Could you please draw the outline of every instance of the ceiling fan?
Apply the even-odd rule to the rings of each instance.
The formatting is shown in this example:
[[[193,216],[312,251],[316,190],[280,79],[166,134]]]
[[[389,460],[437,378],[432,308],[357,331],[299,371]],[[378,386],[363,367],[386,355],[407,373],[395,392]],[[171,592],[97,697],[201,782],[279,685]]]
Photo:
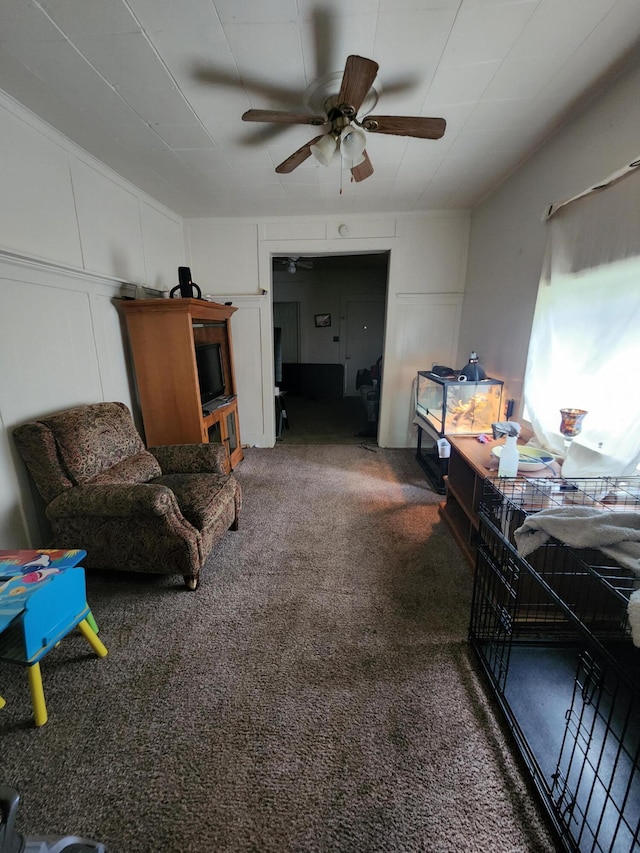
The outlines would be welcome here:
[[[295,274],[299,268],[302,269],[313,269],[313,261],[301,259],[298,255],[292,257],[280,258],[275,258],[276,262],[286,267],[286,271],[291,274]]]
[[[328,165],[337,150],[350,169],[354,181],[359,182],[373,174],[373,167],[366,151],[366,132],[430,139],[440,139],[444,133],[447,122],[442,118],[377,115],[366,115],[361,121],[356,117],[363,106],[366,112],[377,103],[377,95],[372,87],[379,67],[375,61],[356,55],[350,55],[347,59],[338,92],[325,97],[321,106],[325,114],[311,115],[283,111],[250,109],[241,116],[244,121],[301,124],[316,126],[330,125],[328,131],[315,137],[296,151],[274,169],[278,173],[290,173],[312,155],[323,165]]]

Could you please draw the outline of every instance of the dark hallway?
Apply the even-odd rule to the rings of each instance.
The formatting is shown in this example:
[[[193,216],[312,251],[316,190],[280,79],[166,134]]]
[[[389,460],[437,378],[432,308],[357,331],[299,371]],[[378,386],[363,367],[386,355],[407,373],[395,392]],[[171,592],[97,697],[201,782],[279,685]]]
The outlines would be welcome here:
[[[316,399],[294,396],[283,396],[282,401],[287,417],[283,421],[283,429],[278,441],[287,444],[365,444],[377,447],[375,429],[370,426],[362,399],[356,396],[346,397],[336,400]]]

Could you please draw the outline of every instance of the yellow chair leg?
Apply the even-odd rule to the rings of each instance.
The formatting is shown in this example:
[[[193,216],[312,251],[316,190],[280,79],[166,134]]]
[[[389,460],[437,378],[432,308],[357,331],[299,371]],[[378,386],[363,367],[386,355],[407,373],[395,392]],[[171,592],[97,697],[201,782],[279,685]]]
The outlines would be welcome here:
[[[91,627],[86,618],[79,623],[78,627],[93,649],[99,657],[103,657],[107,655],[108,651],[107,649]]]
[[[39,662],[28,667],[28,677],[36,726],[43,726],[48,720]]]
[[[90,610],[86,617],[86,620],[96,635],[99,631],[97,624],[93,615]]]

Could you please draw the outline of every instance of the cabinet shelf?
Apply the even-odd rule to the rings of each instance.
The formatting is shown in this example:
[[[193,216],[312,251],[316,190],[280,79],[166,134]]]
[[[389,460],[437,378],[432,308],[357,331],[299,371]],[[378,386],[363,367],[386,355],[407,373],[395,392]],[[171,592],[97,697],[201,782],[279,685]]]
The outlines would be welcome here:
[[[476,530],[478,529],[478,519],[477,514],[473,512],[472,506],[468,501],[466,494],[460,487],[455,479],[452,483],[447,475],[445,481],[448,492],[453,499],[449,504],[450,509],[455,507],[463,514],[465,518],[460,520],[464,523],[469,521]],[[447,506],[445,501],[444,506]]]
[[[446,486],[446,498],[440,508],[440,515],[448,526],[470,565],[475,567],[477,546],[479,539],[479,511],[485,480],[497,480],[497,461],[492,458],[491,451],[492,444],[482,443],[474,436],[446,436],[451,446]],[[553,472],[549,470],[536,472],[536,478],[554,477]]]
[[[469,534],[473,527],[469,527],[469,521],[468,517],[459,504],[453,501],[441,503],[439,510],[440,515],[449,528],[459,548],[470,565],[473,565],[475,561],[475,541],[469,541]]]
[[[488,468],[490,461],[490,446],[478,442],[477,438],[469,436],[462,437],[446,436],[451,446],[446,484],[446,497],[440,509],[440,514],[450,530],[468,563],[473,567],[475,564],[479,522],[478,515],[479,497],[484,479],[489,476],[497,476],[497,471],[491,472]]]

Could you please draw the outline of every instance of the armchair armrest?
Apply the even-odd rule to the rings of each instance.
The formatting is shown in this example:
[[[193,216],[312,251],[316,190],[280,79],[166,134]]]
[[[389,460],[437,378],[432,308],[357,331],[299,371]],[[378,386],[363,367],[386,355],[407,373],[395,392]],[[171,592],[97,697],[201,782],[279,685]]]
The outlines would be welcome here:
[[[173,514],[181,515],[176,499],[171,489],[163,485],[145,484],[134,485],[126,484],[112,485],[85,485],[66,490],[56,498],[47,506],[46,514],[49,519],[92,517],[143,517],[162,516]]]
[[[226,451],[222,444],[209,443],[205,444],[170,445],[150,447],[148,449],[159,463],[163,474],[208,473],[227,474],[227,458]]]

